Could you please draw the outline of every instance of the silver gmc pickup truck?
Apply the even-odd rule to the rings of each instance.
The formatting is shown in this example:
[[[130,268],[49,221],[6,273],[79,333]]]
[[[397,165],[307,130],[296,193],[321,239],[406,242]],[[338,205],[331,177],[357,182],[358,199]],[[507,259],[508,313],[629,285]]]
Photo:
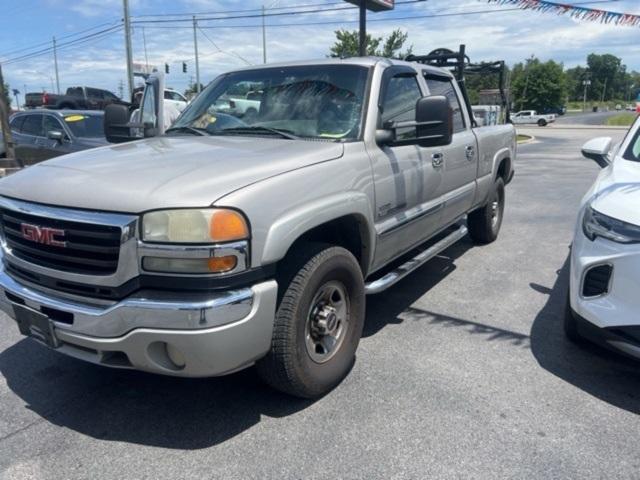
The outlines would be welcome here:
[[[337,385],[351,369],[365,320],[365,297],[387,288],[468,233],[477,244],[496,240],[502,221],[506,184],[512,179],[517,137],[511,124],[476,128],[463,92],[450,71],[419,63],[367,57],[257,66],[228,73],[214,80],[165,132],[162,120],[162,75],[149,77],[142,102],[141,123],[132,125],[126,106],[109,106],[104,123],[108,139],[119,144],[68,155],[33,166],[0,181],[2,264],[0,272],[0,307],[15,320],[21,332],[62,353],[97,364],[177,376],[200,377],[223,375],[254,365],[263,379],[275,388],[300,397],[318,397]],[[260,106],[251,116],[230,113],[229,99],[250,95]],[[132,134],[148,137],[130,142]]]

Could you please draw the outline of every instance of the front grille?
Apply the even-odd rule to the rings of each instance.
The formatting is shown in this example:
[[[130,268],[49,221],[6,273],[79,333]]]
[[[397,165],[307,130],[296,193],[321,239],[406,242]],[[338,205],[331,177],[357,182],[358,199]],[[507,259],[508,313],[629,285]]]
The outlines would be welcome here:
[[[118,266],[121,238],[121,231],[119,227],[90,224],[42,217],[6,209],[0,209],[0,219],[2,231],[6,242],[15,257],[30,263],[49,268],[66,272],[93,275],[107,275],[115,273]],[[21,223],[31,224],[40,227],[60,229],[65,231],[64,239],[66,247],[47,245],[25,239],[21,232]]]
[[[585,273],[582,289],[582,297],[592,297],[606,294],[608,292],[612,270],[612,265],[600,265],[598,266],[592,267]]]

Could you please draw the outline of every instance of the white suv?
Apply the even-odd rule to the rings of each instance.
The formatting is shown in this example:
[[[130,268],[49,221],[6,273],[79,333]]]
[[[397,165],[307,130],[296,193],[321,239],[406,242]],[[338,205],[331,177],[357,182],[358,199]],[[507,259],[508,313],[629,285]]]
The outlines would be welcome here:
[[[586,143],[582,150],[583,155],[594,160],[603,168],[596,181],[583,200],[575,231],[571,254],[570,294],[565,317],[565,333],[571,340],[586,338],[640,359],[640,121],[637,120],[621,144],[612,147],[612,138],[596,138]]]

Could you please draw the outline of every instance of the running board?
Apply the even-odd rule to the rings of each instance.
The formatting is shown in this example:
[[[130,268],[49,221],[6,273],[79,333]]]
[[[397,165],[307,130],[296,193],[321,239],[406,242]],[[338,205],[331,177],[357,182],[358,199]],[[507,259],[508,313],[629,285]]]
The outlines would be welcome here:
[[[380,278],[365,284],[365,293],[369,295],[379,293],[387,289],[421,266],[441,252],[461,239],[467,234],[468,230],[465,225],[461,225],[458,229],[398,267]]]

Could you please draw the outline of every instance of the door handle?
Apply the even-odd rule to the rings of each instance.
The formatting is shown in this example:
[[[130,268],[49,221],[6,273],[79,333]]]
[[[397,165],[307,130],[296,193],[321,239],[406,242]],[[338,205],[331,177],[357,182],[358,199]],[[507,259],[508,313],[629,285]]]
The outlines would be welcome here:
[[[438,168],[442,166],[444,161],[444,154],[441,152],[436,152],[431,155],[432,161],[432,165],[434,168]]]
[[[466,146],[465,150],[465,154],[468,160],[472,160],[474,158],[475,150],[473,146],[469,145],[470,146]]]

